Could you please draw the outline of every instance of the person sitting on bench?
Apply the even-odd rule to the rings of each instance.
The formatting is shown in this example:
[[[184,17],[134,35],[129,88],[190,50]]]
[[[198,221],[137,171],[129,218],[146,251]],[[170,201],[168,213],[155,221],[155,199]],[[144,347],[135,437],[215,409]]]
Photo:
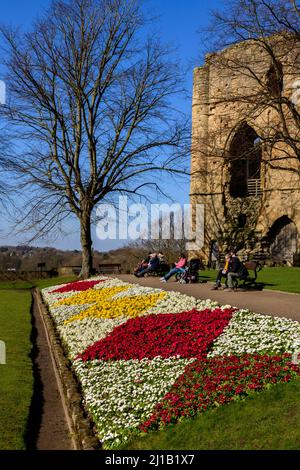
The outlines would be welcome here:
[[[135,276],[138,277],[142,277],[149,272],[157,271],[159,268],[160,262],[158,257],[156,253],[152,253],[150,256],[149,264],[147,268],[144,269],[138,273],[134,273]]]
[[[227,285],[227,279],[228,273],[230,269],[231,259],[230,253],[227,253],[225,256],[225,263],[224,267],[219,270],[218,273],[215,284],[212,289],[213,290],[218,290],[221,286],[222,278],[224,277],[226,278],[225,283],[226,287]]]
[[[171,277],[177,273],[184,272],[184,269],[187,263],[187,258],[185,254],[181,254],[180,258],[173,268],[164,276],[161,278],[160,279],[161,282],[167,282]]]
[[[236,252],[233,249],[230,254],[231,256],[230,272],[228,272],[228,277],[227,275],[228,283],[228,288],[224,290],[231,292],[230,291],[234,291],[234,279],[244,279],[248,276],[248,272],[245,266],[244,265],[237,256]]]
[[[145,269],[149,266],[150,259],[152,252],[149,252],[147,257],[142,260],[134,270],[134,273],[138,273]]]

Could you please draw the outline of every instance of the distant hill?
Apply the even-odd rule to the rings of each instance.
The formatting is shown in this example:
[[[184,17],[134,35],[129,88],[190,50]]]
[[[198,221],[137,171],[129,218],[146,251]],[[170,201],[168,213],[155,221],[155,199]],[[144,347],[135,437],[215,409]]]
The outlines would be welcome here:
[[[37,247],[26,245],[20,245],[18,246],[0,246],[0,271],[39,271],[38,264],[45,263],[43,271],[57,270],[63,266],[81,266],[81,251],[77,250],[63,250],[50,247]],[[94,268],[98,269],[99,264],[108,263],[117,263],[121,264],[122,270],[124,272],[132,271],[139,261],[145,257],[149,251],[155,251],[162,250],[166,256],[166,260],[170,263],[174,262],[182,251],[181,246],[176,242],[169,241],[168,244],[158,248],[154,242],[146,242],[142,244],[130,245],[105,252],[94,251]]]
[[[77,250],[62,250],[51,247],[37,247],[25,245],[17,246],[0,246],[0,271],[34,271],[38,270],[38,264],[45,263],[44,270],[56,270],[62,266],[79,266],[81,263],[81,251]],[[129,247],[125,247],[105,252],[94,251],[94,266],[97,270],[99,263],[121,263],[123,271],[131,270],[137,263],[145,250],[139,248]]]

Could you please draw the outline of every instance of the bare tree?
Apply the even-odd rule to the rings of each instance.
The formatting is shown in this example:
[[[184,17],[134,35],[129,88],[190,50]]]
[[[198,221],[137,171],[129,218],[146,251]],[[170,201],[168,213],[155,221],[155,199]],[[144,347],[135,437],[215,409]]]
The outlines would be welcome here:
[[[220,73],[238,76],[250,85],[231,90],[224,90],[223,96],[216,97],[216,102],[235,103],[242,123],[243,115],[246,121],[253,121],[267,113],[271,113],[266,126],[266,119],[261,120],[261,128],[258,132],[258,137],[261,145],[269,150],[268,165],[273,168],[283,168],[282,160],[288,160],[287,171],[298,171],[298,165],[292,166],[290,160],[300,161],[300,117],[299,106],[300,98],[296,88],[299,84],[300,61],[299,57],[300,45],[300,31],[299,14],[297,3],[290,0],[233,0],[226,12],[214,12],[210,33],[215,38],[211,46],[216,50],[222,50],[227,47],[241,42],[245,43],[245,53],[241,54],[212,54],[210,59],[214,65],[220,68]],[[246,52],[248,45],[250,50],[250,54]],[[256,60],[260,55],[260,61]]]
[[[79,220],[82,251],[82,277],[90,276],[92,268],[92,248],[91,225],[96,204],[104,200],[114,200],[114,195],[124,192],[135,195],[146,194],[143,190],[152,185],[154,189],[159,190],[158,177],[161,172],[181,173],[184,169],[184,154],[187,148],[188,125],[184,118],[172,107],[172,97],[182,91],[178,66],[170,60],[169,51],[155,38],[143,40],[145,23],[138,0],[56,0],[44,16],[36,21],[31,32],[21,34],[7,28],[2,29],[6,42],[8,57],[6,64],[8,72],[8,87],[11,93],[9,104],[1,111],[13,126],[22,145],[20,152],[8,162],[20,180],[21,187],[31,192],[31,199],[26,214],[38,236],[50,231],[72,213]]]
[[[8,200],[12,202],[10,198],[10,190],[11,190],[10,186],[7,182],[8,178],[7,173],[8,173],[7,160],[7,155],[9,151],[10,143],[10,138],[4,125],[0,129],[0,208],[6,208]],[[0,106],[1,108],[1,103]]]

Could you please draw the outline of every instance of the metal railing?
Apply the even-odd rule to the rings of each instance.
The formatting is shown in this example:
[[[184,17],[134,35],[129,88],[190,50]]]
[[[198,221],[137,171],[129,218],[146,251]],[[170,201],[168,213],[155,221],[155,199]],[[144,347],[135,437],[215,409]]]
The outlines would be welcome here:
[[[248,195],[249,196],[259,197],[262,195],[261,180],[262,179],[248,179],[247,185]]]

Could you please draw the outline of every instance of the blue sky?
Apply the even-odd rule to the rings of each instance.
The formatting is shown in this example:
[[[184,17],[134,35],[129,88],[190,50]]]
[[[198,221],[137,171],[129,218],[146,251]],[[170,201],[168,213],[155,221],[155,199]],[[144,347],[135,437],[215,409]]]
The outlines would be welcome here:
[[[192,91],[192,81],[193,67],[200,65],[203,61],[202,51],[203,47],[198,31],[209,22],[210,13],[211,9],[219,9],[224,7],[224,1],[218,0],[146,0],[144,8],[159,18],[154,26],[163,41],[177,48],[177,54],[185,71],[186,81],[186,86],[190,95]],[[1,3],[1,23],[6,23],[14,25],[21,25],[27,29],[38,14],[51,3],[51,0],[9,0]],[[52,245],[65,249],[76,249],[80,248],[78,226],[72,222],[66,226],[66,233],[57,239],[35,243],[37,245]],[[189,202],[189,181],[179,183],[180,189],[173,181],[166,179],[164,186],[175,200],[181,204]],[[12,245],[24,242],[25,238],[5,234],[7,223],[4,216],[0,223],[1,236],[0,245],[8,244]],[[119,246],[121,242],[99,241],[94,235],[94,248],[103,251]],[[191,113],[191,98],[187,97],[185,101],[175,103],[186,113]]]

